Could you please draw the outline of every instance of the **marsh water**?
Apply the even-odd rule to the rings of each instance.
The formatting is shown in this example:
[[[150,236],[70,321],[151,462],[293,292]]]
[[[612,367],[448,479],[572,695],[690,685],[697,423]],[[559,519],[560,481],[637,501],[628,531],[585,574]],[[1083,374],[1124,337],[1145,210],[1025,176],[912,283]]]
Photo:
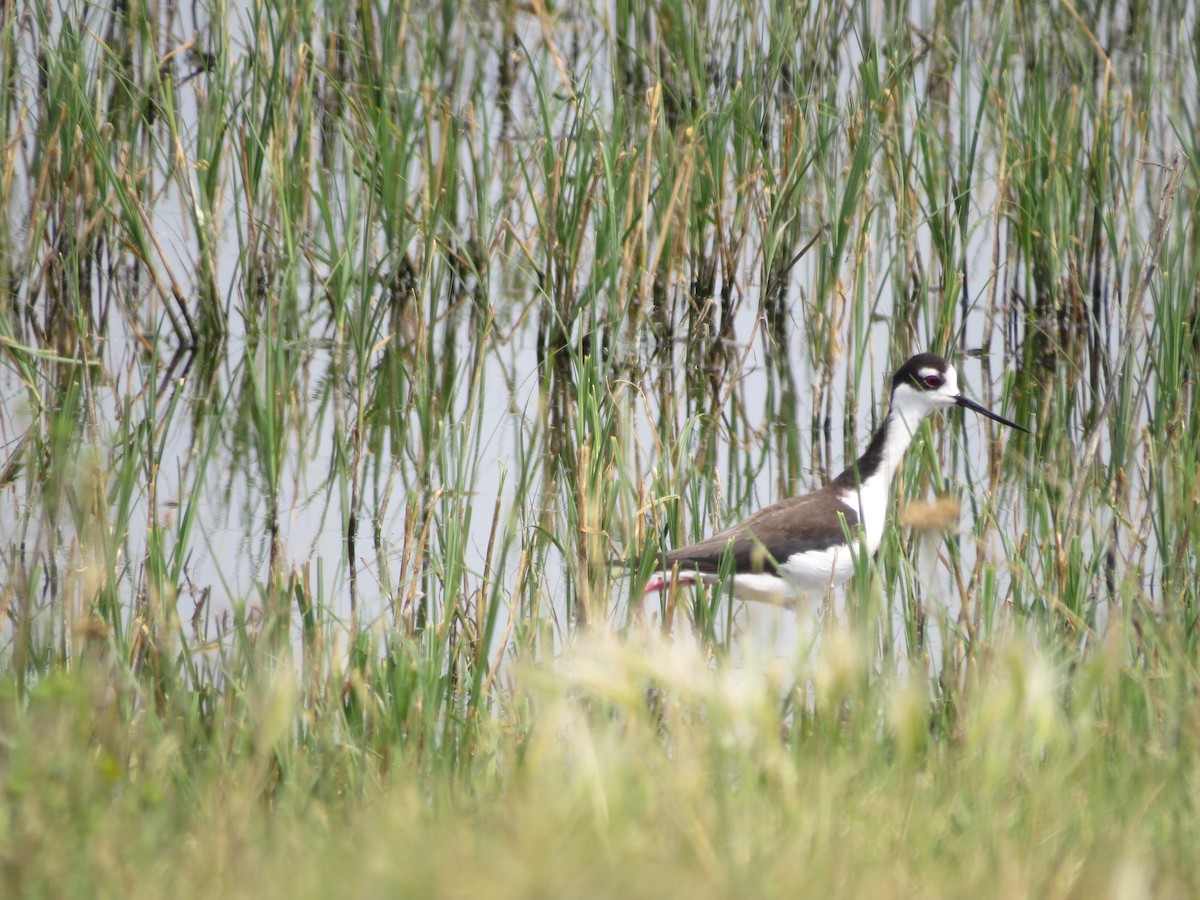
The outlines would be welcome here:
[[[1071,18],[991,5],[944,14],[932,4],[745,14],[733,5],[565,9],[386,5],[368,12],[265,4],[154,6],[138,16],[69,3],[28,7],[4,24],[4,185],[0,550],[8,642],[36,635],[66,650],[95,622],[120,633],[174,629],[201,651],[271,610],[285,610],[297,640],[318,621],[337,632],[457,633],[502,658],[514,645],[561,641],[580,622],[630,623],[638,576],[657,547],[692,540],[785,495],[818,487],[858,453],[883,413],[891,367],[920,349],[951,355],[970,396],[1033,429],[1028,439],[956,411],[934,419],[899,477],[897,523],[874,576],[894,641],[918,652],[925,619],[968,630],[1004,610],[1042,604],[1055,577],[1046,549],[1066,533],[1097,561],[1080,616],[1100,628],[1106,604],[1137,590],[1161,602],[1161,567],[1176,551],[1155,524],[1152,450],[1163,304],[1185,307],[1189,224],[1176,222],[1153,289],[1139,292],[1177,145],[1195,141],[1195,11],[1182,6],[1179,33],[1107,8],[1071,39],[1077,57],[1048,51]],[[941,494],[959,503],[932,531],[909,528]],[[1140,71],[1147,41],[1182,64],[1168,76]],[[722,603],[709,624],[730,639],[747,625]],[[1120,374],[1119,427],[1103,414],[1106,388]],[[1079,483],[1108,503],[1070,505]],[[654,615],[677,615],[656,597]]]

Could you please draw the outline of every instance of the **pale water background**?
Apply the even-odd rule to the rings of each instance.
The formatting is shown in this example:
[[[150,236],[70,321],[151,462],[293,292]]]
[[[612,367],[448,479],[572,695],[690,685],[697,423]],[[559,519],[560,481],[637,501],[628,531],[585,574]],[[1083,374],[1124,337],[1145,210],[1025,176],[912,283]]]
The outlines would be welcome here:
[[[247,270],[240,237],[252,217],[232,178],[222,191],[213,260],[230,331],[212,382],[198,377],[191,352],[148,360],[126,318],[111,311],[96,350],[100,369],[87,388],[95,418],[84,428],[101,474],[119,452],[114,446],[122,416],[166,420],[155,496],[138,492],[125,545],[127,603],[145,589],[133,576],[152,523],[171,524],[187,504],[198,504],[197,524],[176,609],[185,622],[198,612],[205,634],[235,605],[258,603],[273,552],[260,465],[231,437],[210,460],[198,457],[195,421],[226,414],[217,403],[262,376],[262,350],[246,342]],[[868,279],[845,289],[875,298],[870,321],[813,303],[816,255],[809,253],[791,270],[786,287],[786,345],[770,341],[761,315],[763,280],[759,225],[751,219],[736,261],[735,305],[723,341],[736,364],[720,376],[743,418],[735,439],[751,439],[762,461],[749,485],[730,472],[727,452],[711,475],[726,508],[697,532],[725,525],[782,496],[785,487],[804,492],[818,486],[861,450],[883,411],[884,390],[894,363],[892,325],[901,314],[916,318],[918,333],[930,330],[921,296],[897,298],[889,233],[896,211],[885,198],[866,226],[865,261],[844,260],[842,276]],[[279,570],[307,573],[314,594],[348,625],[389,627],[401,597],[420,597],[422,573],[401,570],[407,498],[438,491],[413,461],[423,437],[412,422],[410,454],[393,452],[386,442],[368,448],[362,467],[363,512],[352,567],[347,558],[346,499],[330,477],[335,456],[343,453],[356,398],[328,320],[299,323],[299,379],[293,384],[278,510]],[[553,438],[537,332],[538,276],[520,247],[537,247],[539,227],[532,205],[508,184],[461,185],[498,203],[488,237],[496,247],[482,291],[497,325],[482,357],[482,403],[466,396],[473,353],[470,315],[449,312],[431,324],[435,344],[459,353],[460,363],[448,385],[460,421],[443,423],[449,454],[472,454],[467,561],[472,575],[482,578],[497,506],[500,528],[516,535],[537,525],[536,490],[518,496],[515,474]],[[956,362],[967,394],[1010,417],[1003,386],[1024,341],[1018,312],[991,305],[990,296],[1022,282],[1021,260],[999,228],[995,148],[982,145],[975,162],[966,286]],[[648,383],[611,385],[605,402],[623,405],[637,455],[634,476],[649,485],[674,439],[702,409],[675,402],[673,434],[658,434],[662,396],[690,396],[678,386],[708,365],[694,351],[720,339],[694,336],[664,347],[637,341],[605,348],[647,375]],[[947,488],[964,490],[962,571],[970,573],[976,552],[986,552],[1002,578],[1007,577],[1003,547],[978,547],[969,536],[970,494],[985,482],[996,425],[954,411],[933,428]],[[521,65],[505,111],[491,88],[449,87],[444,98],[458,120],[486,121],[493,152],[523,158],[539,150],[538,87]],[[18,474],[0,494],[3,567],[50,556],[61,571],[83,572],[90,563],[66,523],[44,529]],[[519,16],[519,44],[544,54],[549,46],[568,69],[588,74],[572,86],[602,121],[609,45],[601,36],[573,26],[570,10],[561,10],[550,33],[536,15]],[[175,280],[186,297],[198,291],[198,240],[178,184],[167,177],[165,160],[160,192],[145,208],[163,254],[150,262],[162,284]],[[110,271],[99,265],[89,273],[91,295],[110,309],[127,302],[147,332],[164,324],[158,291],[112,247]],[[6,455],[18,453],[32,418],[22,375],[9,364],[0,365],[0,438]],[[12,245],[39,246],[27,223],[37,186],[28,181],[30,161],[17,146],[7,221]],[[380,265],[387,253],[377,234],[360,232],[366,191],[344,168],[345,240]],[[942,538],[921,538],[926,602],[955,616],[959,593],[938,557]],[[188,41],[214,40],[203,6],[183,4],[160,35],[163,58]],[[969,68],[954,73],[946,119],[969,124],[978,117],[984,74]],[[844,350],[832,374],[813,364],[805,322],[815,313],[832,317],[830,332]],[[795,641],[790,614],[761,609],[742,613],[744,627],[768,645]],[[229,14],[227,51],[246,67],[258,49],[247,8],[234,7]],[[995,514],[1000,530],[1016,537],[1024,528],[1020,493],[1006,488],[995,496],[975,496]],[[1151,108],[1147,160],[1166,159],[1179,126]],[[550,602],[569,593],[568,560],[550,557],[536,577]],[[316,308],[333,267],[315,258],[295,274]],[[849,97],[863,46],[853,38],[839,45],[839,89]],[[204,79],[196,76],[177,115],[181,134],[191,134],[204,99]],[[820,197],[796,210],[805,238],[819,236],[830,209]],[[34,105],[38,86],[37,59],[18,57],[22,104]],[[609,619],[619,625],[628,618],[627,578],[617,574]],[[1136,221],[1149,222],[1154,189],[1133,186]],[[63,9],[95,28],[104,12],[81,4]],[[1115,346],[1120,337],[1111,308],[1097,330]],[[933,256],[927,228],[919,228],[914,249],[927,260]],[[506,546],[505,579],[514,579],[519,540]],[[918,29],[933,5],[914,2],[908,14]],[[1136,356],[1148,354],[1145,327],[1131,335]],[[564,103],[554,132],[569,130],[574,108]],[[677,296],[688,289],[686,273],[674,273],[668,290]],[[913,80],[935,79],[932,53]],[[854,384],[853,417],[843,416],[847,384]],[[1158,548],[1138,562],[1153,579]],[[411,192],[419,197],[424,173],[413,165]],[[458,34],[480,25],[465,17],[450,26]],[[178,78],[188,74],[187,53],[174,57]],[[964,14],[962,39],[969,44],[975,25]],[[1110,523],[1098,514],[1091,533],[1103,534]],[[176,402],[197,411],[165,416]],[[495,77],[495,60],[482,60],[479,68]],[[42,386],[42,401],[54,405],[53,389]],[[777,451],[787,444],[799,470]],[[204,174],[200,161],[190,160],[195,180]],[[415,238],[410,251],[419,258],[426,248]],[[193,492],[199,468],[206,469],[200,490]],[[1137,62],[1112,53],[1118,66]],[[986,66],[985,47],[973,63]],[[34,343],[29,331],[13,339]]]

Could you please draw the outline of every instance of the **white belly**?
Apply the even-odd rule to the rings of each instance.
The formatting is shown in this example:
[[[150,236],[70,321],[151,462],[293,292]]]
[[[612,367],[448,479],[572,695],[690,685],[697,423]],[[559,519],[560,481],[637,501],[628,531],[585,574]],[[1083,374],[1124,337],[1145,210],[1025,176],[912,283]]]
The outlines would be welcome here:
[[[836,545],[825,550],[794,554],[784,561],[781,567],[790,581],[794,582],[796,586],[806,591],[823,591],[828,587],[840,585],[847,581],[854,571],[854,549],[846,545]]]
[[[783,577],[773,572],[744,573],[733,576],[734,592],[740,599],[786,605],[805,597],[814,600],[821,600],[830,589],[846,582],[854,572],[854,551],[844,544],[824,550],[792,555],[779,566]],[[716,580],[712,575],[704,580]]]

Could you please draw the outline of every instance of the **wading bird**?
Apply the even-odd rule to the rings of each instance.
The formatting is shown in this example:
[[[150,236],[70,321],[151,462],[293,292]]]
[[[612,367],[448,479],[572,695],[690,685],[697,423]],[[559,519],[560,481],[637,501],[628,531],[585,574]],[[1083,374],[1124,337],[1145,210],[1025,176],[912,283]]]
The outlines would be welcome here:
[[[823,593],[847,580],[854,571],[854,554],[846,535],[858,536],[872,555],[882,542],[893,477],[922,420],[934,411],[960,405],[1024,433],[1029,431],[962,395],[954,366],[944,359],[928,352],[912,356],[893,376],[888,414],[860,458],[830,483],[815,492],[783,500],[764,509],[744,521],[699,542],[663,554],[664,568],[652,574],[644,593],[667,589],[671,584],[714,583],[723,571],[731,573],[733,595],[743,599],[787,604],[807,593]]]

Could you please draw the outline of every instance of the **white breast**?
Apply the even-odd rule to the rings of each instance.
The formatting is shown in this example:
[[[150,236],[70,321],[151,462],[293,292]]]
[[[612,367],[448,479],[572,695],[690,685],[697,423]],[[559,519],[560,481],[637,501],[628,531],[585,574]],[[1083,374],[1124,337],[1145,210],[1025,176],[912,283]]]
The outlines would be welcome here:
[[[890,472],[881,470],[864,480],[857,490],[848,491],[841,497],[842,501],[856,511],[864,533],[868,550],[872,554],[877,550],[882,540],[890,497]]]

